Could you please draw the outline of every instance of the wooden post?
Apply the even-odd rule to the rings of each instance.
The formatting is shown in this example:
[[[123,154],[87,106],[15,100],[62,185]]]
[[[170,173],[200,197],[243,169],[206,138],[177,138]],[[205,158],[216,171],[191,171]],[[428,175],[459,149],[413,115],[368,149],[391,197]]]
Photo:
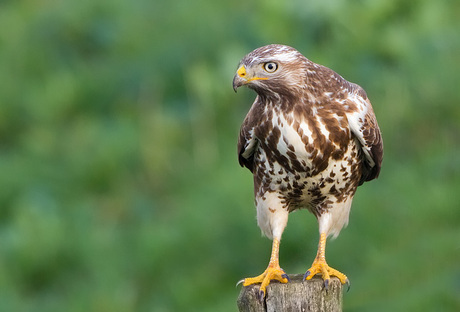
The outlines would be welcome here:
[[[289,275],[291,282],[283,284],[276,281],[272,281],[267,288],[267,293],[264,301],[257,300],[257,295],[260,285],[252,285],[242,288],[237,303],[240,312],[264,312],[287,311],[294,311],[317,312],[323,311],[332,312],[342,312],[342,285],[336,277],[332,277],[327,290],[324,287],[324,283],[321,277],[315,276],[310,281],[303,280],[303,275],[300,274],[296,275]]]

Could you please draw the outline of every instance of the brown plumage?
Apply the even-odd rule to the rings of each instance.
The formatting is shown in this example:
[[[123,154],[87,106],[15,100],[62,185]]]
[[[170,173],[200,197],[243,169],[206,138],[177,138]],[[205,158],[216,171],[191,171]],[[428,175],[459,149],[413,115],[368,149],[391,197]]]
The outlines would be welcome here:
[[[306,274],[307,280],[317,273],[322,273],[326,286],[330,275],[337,275],[343,283],[348,281],[345,275],[327,266],[324,253],[327,235],[338,235],[343,226],[347,224],[352,199],[358,186],[379,176],[383,153],[383,144],[379,128],[370,102],[364,90],[359,86],[346,80],[330,69],[312,62],[293,48],[282,45],[269,45],[257,49],[245,56],[241,61],[233,81],[234,89],[244,85],[256,91],[257,96],[241,127],[238,143],[239,162],[253,173],[258,225],[266,236],[273,239],[272,258],[266,271],[258,277],[245,280],[244,285],[262,283],[261,292],[265,293],[265,288],[272,278],[286,283],[286,278],[278,263],[278,248],[282,233],[286,225],[289,213],[297,209],[306,208],[315,215],[319,222],[320,242],[316,259]]]

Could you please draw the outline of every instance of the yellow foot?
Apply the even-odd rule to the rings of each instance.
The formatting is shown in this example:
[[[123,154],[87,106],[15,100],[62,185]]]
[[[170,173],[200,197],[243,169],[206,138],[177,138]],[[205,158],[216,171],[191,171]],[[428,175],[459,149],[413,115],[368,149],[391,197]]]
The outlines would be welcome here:
[[[245,278],[243,281],[243,286],[247,286],[260,283],[261,284],[260,289],[260,299],[263,299],[265,297],[266,289],[271,280],[276,280],[282,283],[288,283],[289,279],[288,275],[278,266],[274,265],[274,266],[269,265],[269,267],[260,275],[256,277],[250,278]]]
[[[350,289],[350,283],[346,275],[332,268],[327,264],[325,260],[318,260],[316,258],[311,267],[305,274],[303,279],[310,280],[314,276],[319,273],[321,274],[324,281],[324,285],[327,290],[330,280],[330,276],[334,276],[338,277],[342,284],[347,284]]]

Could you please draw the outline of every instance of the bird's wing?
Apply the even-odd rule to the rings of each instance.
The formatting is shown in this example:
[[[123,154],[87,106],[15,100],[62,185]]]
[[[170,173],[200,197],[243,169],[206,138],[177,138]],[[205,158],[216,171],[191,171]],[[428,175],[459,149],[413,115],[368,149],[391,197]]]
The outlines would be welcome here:
[[[362,176],[360,181],[360,185],[366,181],[369,181],[378,177],[382,163],[383,153],[383,143],[381,133],[373,110],[370,102],[364,92],[364,97],[360,94],[354,92],[349,95],[348,100],[353,101],[359,109],[355,111],[346,113],[351,132],[359,142],[365,159],[364,163]]]
[[[237,149],[238,149],[238,159],[241,166],[248,168],[252,173],[253,171],[254,153],[258,145],[258,140],[254,133],[254,129],[257,128],[258,124],[260,120],[262,105],[260,101],[259,97],[257,97],[246,117],[244,120],[240,130]]]

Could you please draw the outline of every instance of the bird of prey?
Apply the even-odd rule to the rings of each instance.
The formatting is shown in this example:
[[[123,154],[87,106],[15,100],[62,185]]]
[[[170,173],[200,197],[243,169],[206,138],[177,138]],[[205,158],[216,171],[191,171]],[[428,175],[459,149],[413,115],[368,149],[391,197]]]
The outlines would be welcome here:
[[[309,60],[294,48],[283,45],[273,44],[258,48],[245,56],[240,62],[233,80],[234,90],[244,85],[255,91],[257,96],[241,126],[238,143],[239,164],[249,169],[253,174],[258,226],[267,237],[273,240],[271,257],[267,268],[260,276],[242,280],[244,286],[261,283],[259,296],[264,297],[267,285],[274,279],[286,284],[290,278],[279,266],[279,247],[282,234],[287,224],[289,213],[298,209],[306,208],[318,219],[320,238],[316,257],[303,278],[307,280],[320,273],[327,289],[331,275],[338,277],[343,284],[349,283],[346,275],[328,266],[325,257],[326,240],[330,236],[336,237],[348,221],[353,197],[359,185],[378,177],[383,157],[383,144],[381,134],[370,102],[364,90],[356,84],[349,82],[332,70]]]

